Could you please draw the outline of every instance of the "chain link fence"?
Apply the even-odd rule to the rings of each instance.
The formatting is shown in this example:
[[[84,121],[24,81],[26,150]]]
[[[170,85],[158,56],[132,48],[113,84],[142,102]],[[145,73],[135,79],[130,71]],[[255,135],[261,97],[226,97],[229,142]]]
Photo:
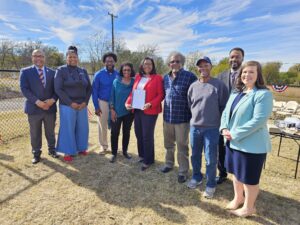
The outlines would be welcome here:
[[[19,70],[0,70],[0,141],[7,141],[12,139],[23,135],[29,133],[27,118],[23,111],[24,103],[25,100],[20,90],[19,83]]]
[[[22,94],[20,89],[19,80],[19,70],[0,70],[0,142],[7,142],[15,138],[26,135],[29,135],[29,126],[27,116],[24,112],[24,105],[25,99]],[[95,121],[94,111],[92,102],[90,100],[89,109],[89,119]],[[59,113],[57,113],[57,126],[59,123]],[[93,80],[93,76],[90,75],[91,82]]]

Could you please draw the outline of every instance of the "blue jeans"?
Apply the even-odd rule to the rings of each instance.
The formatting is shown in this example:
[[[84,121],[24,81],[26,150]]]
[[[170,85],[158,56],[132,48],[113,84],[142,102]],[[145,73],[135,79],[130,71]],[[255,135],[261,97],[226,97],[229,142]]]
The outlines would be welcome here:
[[[199,128],[192,126],[190,128],[190,139],[192,151],[192,155],[191,158],[193,170],[193,174],[192,178],[199,182],[202,180],[203,176],[201,172],[202,152],[204,146],[205,159],[206,161],[206,176],[207,182],[206,186],[212,188],[216,187],[216,183],[215,178],[216,178],[217,158],[218,151],[219,133],[218,128]]]

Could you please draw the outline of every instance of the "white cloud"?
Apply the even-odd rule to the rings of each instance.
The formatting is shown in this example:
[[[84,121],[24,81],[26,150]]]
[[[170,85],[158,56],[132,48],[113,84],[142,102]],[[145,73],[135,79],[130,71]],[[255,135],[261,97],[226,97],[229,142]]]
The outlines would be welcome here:
[[[121,12],[125,12],[125,13],[139,7],[144,1],[145,0],[104,0],[99,4],[101,4],[101,8],[103,8],[107,10],[107,11],[116,15],[120,14]]]
[[[90,10],[94,10],[95,8],[95,7],[84,5],[79,5],[78,7],[82,10],[88,10],[86,11]]]
[[[4,22],[4,26],[5,25],[11,29],[16,31],[19,30],[14,24],[6,22]]]
[[[123,32],[122,35],[126,42],[129,49],[133,50],[137,50],[139,46],[146,45],[157,46],[161,55],[165,56],[171,51],[177,49],[183,45],[184,43],[188,44],[188,42],[193,41],[199,38],[201,36],[193,31],[192,26],[198,23],[199,17],[197,12],[187,11],[183,12],[183,11],[175,7],[162,6],[158,6],[158,11],[154,14],[150,13],[146,13],[138,18],[137,20],[139,23],[136,30]],[[146,9],[147,12],[151,12],[151,9]]]
[[[188,4],[194,1],[192,0],[166,0],[162,2],[166,3],[171,4],[183,5]]]
[[[42,30],[37,28],[28,28],[29,31],[41,33],[45,31]]]
[[[203,41],[198,45],[201,46],[205,46],[217,44],[222,43],[228,42],[232,40],[232,38],[226,37],[218,37],[220,38],[215,38],[207,39]]]
[[[84,18],[77,16],[73,16],[72,13],[71,8],[66,6],[65,1],[52,1],[51,3],[45,0],[41,0],[37,1],[33,0],[23,0],[27,3],[33,6],[44,21],[45,20],[51,22],[52,25],[58,24],[58,26],[54,27],[53,26],[49,29],[54,32],[54,34],[64,42],[68,44],[72,43],[76,34],[80,28],[87,25],[91,22],[91,18]]]
[[[243,21],[246,22],[255,22],[262,21],[272,18],[271,14],[270,13],[262,16],[253,17],[244,19]]]
[[[0,20],[5,21],[3,22],[8,22],[8,20],[6,16],[2,15],[0,15]]]
[[[246,10],[251,3],[253,1],[249,0],[238,0],[234,1],[230,0],[214,0],[214,1],[210,7],[200,13],[200,18],[199,22],[208,22],[212,24],[222,26],[222,25],[226,25],[231,23],[230,19],[235,15],[240,13]]]
[[[68,44],[72,43],[74,39],[74,35],[75,35],[74,33],[67,30],[63,28],[51,27],[50,26],[50,30],[53,31],[55,35],[61,39],[64,43],[68,43]]]

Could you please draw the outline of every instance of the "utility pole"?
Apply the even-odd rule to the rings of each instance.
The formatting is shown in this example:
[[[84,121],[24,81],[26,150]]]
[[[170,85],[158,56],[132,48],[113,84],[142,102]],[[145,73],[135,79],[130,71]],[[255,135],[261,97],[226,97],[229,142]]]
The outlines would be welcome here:
[[[112,30],[112,52],[114,52],[114,18],[119,18],[117,16],[112,13],[107,12],[109,13],[107,14],[111,16]]]

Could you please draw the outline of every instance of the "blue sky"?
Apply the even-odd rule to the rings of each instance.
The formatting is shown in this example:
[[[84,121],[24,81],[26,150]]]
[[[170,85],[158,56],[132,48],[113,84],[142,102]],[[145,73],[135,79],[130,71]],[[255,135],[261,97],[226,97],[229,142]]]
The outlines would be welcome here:
[[[108,11],[119,16],[115,21],[115,35],[122,38],[130,50],[135,50],[142,46],[157,46],[159,55],[165,58],[170,51],[177,50],[184,53],[200,51],[216,61],[227,56],[230,49],[237,46],[244,48],[246,55],[245,60],[257,60],[261,62],[274,61],[283,61],[283,70],[296,63],[300,63],[300,0],[213,0],[209,1],[199,0],[171,0],[167,1],[161,0],[104,0],[100,1],[76,0],[0,0],[0,38],[6,38],[18,41],[23,41],[29,38],[33,40],[40,40],[44,43],[57,46],[60,51],[64,52],[68,45],[75,43],[83,43],[92,35],[100,31],[110,36],[111,23]]]

